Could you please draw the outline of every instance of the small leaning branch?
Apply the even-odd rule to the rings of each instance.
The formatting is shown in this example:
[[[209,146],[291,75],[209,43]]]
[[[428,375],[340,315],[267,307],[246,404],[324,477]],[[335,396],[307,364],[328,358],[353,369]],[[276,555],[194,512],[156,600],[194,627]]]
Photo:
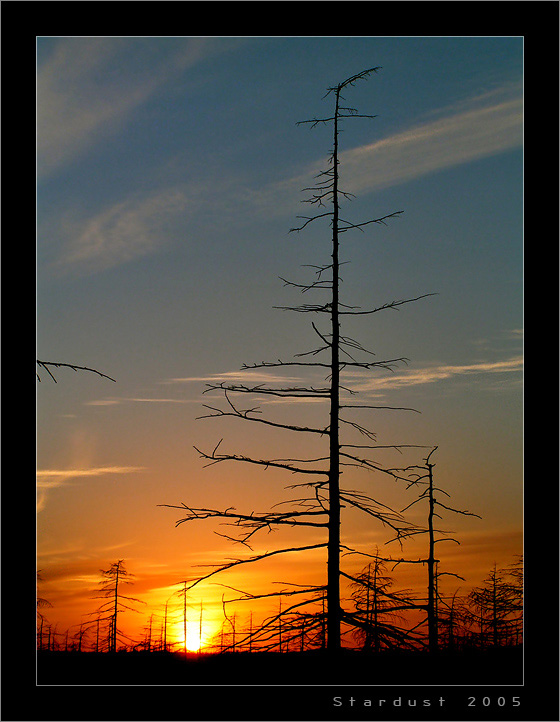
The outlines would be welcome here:
[[[116,380],[109,376],[93,368],[72,364],[57,362],[52,362],[42,361],[37,359],[36,364],[40,369],[44,369],[56,384],[57,380],[51,370],[51,368],[69,368],[75,371],[83,371],[90,372],[114,382],[116,382]],[[37,371],[37,381],[42,382],[39,374]]]

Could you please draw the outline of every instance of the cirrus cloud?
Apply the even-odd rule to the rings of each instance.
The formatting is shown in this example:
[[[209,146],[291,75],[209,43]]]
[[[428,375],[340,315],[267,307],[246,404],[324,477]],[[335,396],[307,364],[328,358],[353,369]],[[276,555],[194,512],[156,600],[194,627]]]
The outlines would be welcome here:
[[[145,467],[123,466],[102,466],[100,467],[85,468],[37,470],[36,474],[37,500],[37,512],[42,511],[45,507],[47,499],[47,493],[62,486],[68,486],[69,482],[76,479],[125,474],[133,473],[143,471]]]
[[[516,356],[509,359],[491,362],[482,362],[459,365],[436,365],[393,374],[384,378],[377,378],[365,381],[359,381],[353,385],[353,390],[361,392],[385,393],[387,391],[407,387],[434,383],[467,375],[471,376],[485,374],[520,373],[523,369],[523,356]]]
[[[214,38],[196,37],[185,38],[181,44],[169,44],[166,52],[159,53],[158,48],[145,42],[135,42],[129,38],[76,37],[63,39],[55,44],[47,59],[39,65],[37,76],[37,165],[39,178],[49,176],[91,150],[100,142],[120,131],[132,113],[170,79],[201,62],[214,53],[228,49],[228,44],[219,45]]]

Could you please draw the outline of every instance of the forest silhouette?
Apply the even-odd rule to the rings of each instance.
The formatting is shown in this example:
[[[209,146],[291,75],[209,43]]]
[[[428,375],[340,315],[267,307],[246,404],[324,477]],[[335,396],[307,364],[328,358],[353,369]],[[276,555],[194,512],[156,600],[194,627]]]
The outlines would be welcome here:
[[[183,643],[169,640],[166,625],[172,616],[159,617],[160,624],[146,625],[144,636],[134,640],[121,632],[117,620],[136,600],[119,592],[124,580],[131,581],[122,559],[101,574],[101,597],[108,600],[92,613],[93,620],[80,624],[73,634],[52,627],[47,618],[48,600],[38,597],[37,684],[106,684],[117,678],[120,684],[176,684],[185,685],[244,684],[258,685],[313,684],[521,684],[523,656],[522,559],[503,569],[494,567],[481,585],[462,595],[438,596],[437,646],[430,648],[430,630],[425,618],[422,624],[406,624],[406,614],[419,608],[411,591],[396,589],[394,576],[387,571],[387,564],[376,553],[357,576],[352,595],[354,609],[350,621],[354,631],[334,661],[326,649],[326,615],[276,614],[252,630],[233,626],[226,616],[222,628],[209,643],[195,653],[184,649]],[[175,605],[175,616],[181,609]]]

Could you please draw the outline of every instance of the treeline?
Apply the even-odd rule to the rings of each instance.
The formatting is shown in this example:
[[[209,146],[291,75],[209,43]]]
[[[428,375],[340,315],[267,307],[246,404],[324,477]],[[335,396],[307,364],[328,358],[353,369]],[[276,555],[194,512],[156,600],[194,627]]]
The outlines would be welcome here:
[[[458,652],[475,649],[518,646],[523,642],[523,561],[521,556],[504,568],[493,567],[480,585],[461,595],[459,589],[452,594],[439,593],[439,574],[436,570],[435,617],[436,647],[430,639],[429,608],[426,597],[407,589],[399,589],[393,573],[399,562],[381,557],[377,549],[371,559],[350,581],[348,606],[343,618],[345,648],[372,653],[391,651],[439,651]],[[106,600],[85,621],[62,631],[48,620],[46,609],[51,606],[47,599],[37,596],[37,651],[116,653],[121,652],[181,652],[190,655],[183,642],[171,639],[170,629],[182,622],[187,631],[185,588],[175,593],[180,598],[172,603],[173,594],[165,604],[163,611],[150,613],[141,636],[135,640],[122,633],[120,621],[124,611],[139,613],[140,600],[122,594],[122,587],[135,577],[127,571],[122,559],[101,572],[100,588],[94,597]],[[314,600],[306,598],[304,602],[283,603],[281,598],[275,611],[257,625],[253,621],[253,612],[243,616],[243,624],[237,614],[228,614],[224,603],[224,617],[220,631],[197,653],[218,654],[237,652],[291,653],[326,650],[327,624],[325,589],[317,586]],[[189,630],[194,624],[202,635],[204,609],[201,603],[195,619],[189,604]],[[291,593],[297,599],[298,589]]]

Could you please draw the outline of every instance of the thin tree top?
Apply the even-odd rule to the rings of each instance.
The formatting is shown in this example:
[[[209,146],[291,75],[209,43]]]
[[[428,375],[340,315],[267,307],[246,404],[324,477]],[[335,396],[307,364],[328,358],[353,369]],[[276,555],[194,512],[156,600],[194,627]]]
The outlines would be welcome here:
[[[332,92],[340,91],[346,86],[355,84],[359,80],[365,78],[372,73],[380,70],[382,66],[377,66],[353,75],[348,78],[340,83],[336,86],[329,88],[325,96]]]
[[[302,121],[298,121],[295,125],[300,125],[309,123],[314,127],[321,123],[326,123],[341,118],[350,117],[373,118],[378,117],[374,115],[369,115],[359,114],[356,109],[349,107],[340,107],[338,104],[338,98],[341,97],[341,92],[344,87],[353,85],[359,80],[365,78],[373,72],[376,72],[382,68],[378,66],[363,71],[348,78],[337,85],[329,88],[323,97],[323,99],[333,92],[337,95],[337,109],[335,115],[325,118],[314,118]],[[324,174],[329,175],[329,170]]]

